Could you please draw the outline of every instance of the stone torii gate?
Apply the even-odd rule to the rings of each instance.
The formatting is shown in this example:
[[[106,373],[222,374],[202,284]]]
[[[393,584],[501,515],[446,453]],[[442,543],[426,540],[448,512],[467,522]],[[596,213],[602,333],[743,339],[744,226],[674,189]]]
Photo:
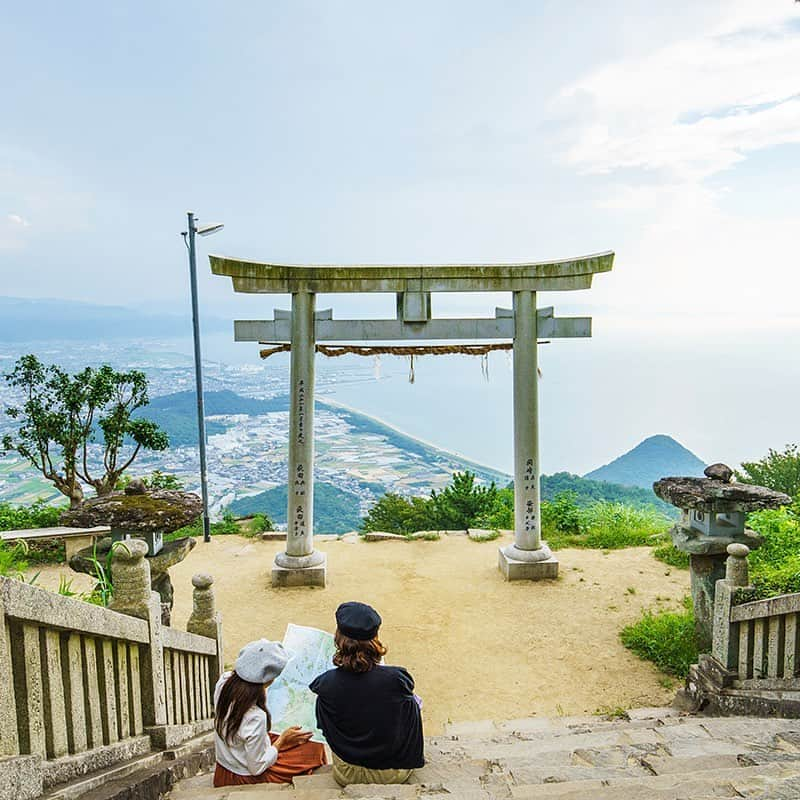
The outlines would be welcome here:
[[[514,482],[515,521],[514,542],[499,551],[499,566],[506,580],[555,578],[559,564],[541,537],[537,338],[591,337],[591,318],[557,318],[551,308],[536,309],[537,292],[589,289],[594,274],[612,270],[613,251],[578,258],[538,263],[478,265],[287,265],[256,262],[210,255],[212,273],[231,278],[235,292],[291,295],[291,312],[275,310],[272,321],[235,321],[235,341],[291,344],[287,551],[277,554],[271,577],[274,586],[325,585],[327,555],[313,548],[314,360],[317,342],[349,342],[511,340],[513,344]],[[513,309],[497,309],[493,319],[435,319],[430,311],[432,292],[493,292],[512,291]],[[397,313],[396,319],[361,320],[334,320],[331,310],[315,311],[317,293],[396,293]]]

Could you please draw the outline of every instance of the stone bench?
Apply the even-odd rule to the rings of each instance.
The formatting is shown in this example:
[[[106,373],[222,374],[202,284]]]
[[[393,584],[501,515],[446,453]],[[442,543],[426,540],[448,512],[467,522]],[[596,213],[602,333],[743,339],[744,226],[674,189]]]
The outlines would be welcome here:
[[[84,548],[93,546],[96,538],[110,535],[111,528],[107,526],[98,526],[90,528],[83,528],[60,526],[56,527],[13,530],[1,532],[0,537],[3,541],[31,541],[47,539],[64,539],[67,563],[75,553]]]

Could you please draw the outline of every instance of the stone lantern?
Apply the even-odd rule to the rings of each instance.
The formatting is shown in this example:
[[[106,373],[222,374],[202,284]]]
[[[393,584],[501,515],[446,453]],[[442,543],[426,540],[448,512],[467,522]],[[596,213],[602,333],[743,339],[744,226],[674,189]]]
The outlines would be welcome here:
[[[665,477],[654,483],[653,490],[658,497],[681,510],[680,520],[670,531],[673,543],[677,549],[689,555],[691,586],[700,651],[709,652],[712,638],[713,616],[716,581],[725,577],[725,566],[728,544],[743,544],[752,550],[760,547],[762,540],[758,534],[744,526],[747,512],[779,507],[793,502],[789,496],[764,487],[734,482],[732,469],[723,464],[715,464],[706,468],[704,477]]]
[[[162,603],[162,620],[168,625],[173,603],[173,589],[168,569],[183,560],[195,545],[195,539],[189,536],[164,543],[163,536],[194,522],[202,512],[202,500],[197,494],[171,490],[147,490],[142,481],[134,480],[124,492],[88,500],[80,508],[68,511],[61,515],[61,522],[78,527],[90,527],[105,525],[111,527],[111,536],[97,542],[96,546],[82,549],[73,555],[69,563],[73,570],[95,576],[97,560],[103,565],[114,542],[129,539],[143,540],[147,546],[147,557],[150,567],[152,589],[160,595]]]

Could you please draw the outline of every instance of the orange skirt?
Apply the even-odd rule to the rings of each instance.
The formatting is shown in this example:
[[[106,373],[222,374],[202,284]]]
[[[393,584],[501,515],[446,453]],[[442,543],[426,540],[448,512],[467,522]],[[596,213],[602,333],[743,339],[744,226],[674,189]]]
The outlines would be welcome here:
[[[259,775],[239,775],[228,770],[217,763],[213,783],[214,787],[244,785],[266,783],[291,783],[294,776],[311,774],[313,770],[327,763],[324,745],[318,742],[310,741],[292,748],[279,751],[277,762]],[[272,744],[278,737],[275,733],[269,733]]]

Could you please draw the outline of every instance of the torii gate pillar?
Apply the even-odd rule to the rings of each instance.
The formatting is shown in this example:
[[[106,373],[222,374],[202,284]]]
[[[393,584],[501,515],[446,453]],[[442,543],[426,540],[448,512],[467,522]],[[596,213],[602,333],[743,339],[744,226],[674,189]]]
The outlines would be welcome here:
[[[272,571],[272,586],[326,586],[326,555],[313,547],[314,445],[315,320],[315,294],[307,291],[299,291],[292,294],[290,375],[290,408],[288,452],[287,511],[287,550],[276,555]]]
[[[514,493],[515,522],[514,543],[499,550],[499,567],[506,580],[556,578],[558,574],[558,563],[545,543],[541,542],[538,388],[538,343],[536,291],[518,291],[513,293],[514,334],[513,345]]]

